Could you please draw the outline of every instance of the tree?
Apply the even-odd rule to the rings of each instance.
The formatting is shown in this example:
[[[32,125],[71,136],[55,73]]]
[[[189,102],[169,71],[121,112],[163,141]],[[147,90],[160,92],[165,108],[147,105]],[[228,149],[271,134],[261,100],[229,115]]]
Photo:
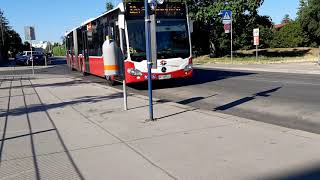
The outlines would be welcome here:
[[[53,55],[56,56],[65,56],[66,55],[66,51],[65,46],[61,45],[57,45],[59,46],[54,46],[52,50],[53,51]]]
[[[300,0],[300,5],[298,13],[298,20],[303,30],[306,31],[311,40],[312,41],[317,44],[320,45],[320,18],[319,14],[320,10],[320,5],[319,0]]]
[[[9,22],[5,17],[3,12],[0,8],[0,50],[0,59],[6,59],[8,56],[8,51],[14,55],[23,48],[22,41],[19,34],[15,31],[9,26]]]
[[[270,27],[266,26],[261,26],[260,24],[259,28],[260,32],[260,43],[259,48],[268,48],[272,45],[271,44],[273,37],[274,34]]]
[[[233,25],[234,45],[235,49],[246,48],[252,47],[252,30],[258,26],[256,23],[260,16],[258,14],[258,8],[263,4],[263,0],[229,0],[227,4],[225,0],[187,0],[187,2],[191,18],[195,20],[204,28],[201,29],[207,29],[209,37],[210,56],[220,56],[229,53],[230,49],[230,35],[224,33],[222,18],[218,15],[220,11],[224,9],[228,9],[233,11]]]
[[[7,38],[6,33],[9,27],[8,28],[8,23],[7,19],[3,16],[3,12],[0,8],[0,38],[1,36],[0,43],[0,61],[4,59],[6,59],[8,50],[8,48],[6,44],[6,40]]]
[[[292,18],[291,20],[289,14],[286,14],[283,18],[281,22],[283,24],[287,23],[292,22]]]
[[[14,56],[20,51],[21,51],[23,47],[22,43],[22,39],[21,39],[19,34],[13,30],[8,30],[7,33],[9,38],[8,39],[9,41],[7,43],[8,47],[8,51],[10,51],[11,55]]]
[[[105,5],[106,9],[106,11],[109,11],[113,9],[114,7],[113,3],[109,1],[107,1]]]
[[[279,30],[275,30],[274,33],[273,38],[271,42],[271,47],[278,48],[293,48],[298,47],[305,46],[309,43],[309,39],[308,36],[301,27],[299,22],[292,22],[290,23]]]

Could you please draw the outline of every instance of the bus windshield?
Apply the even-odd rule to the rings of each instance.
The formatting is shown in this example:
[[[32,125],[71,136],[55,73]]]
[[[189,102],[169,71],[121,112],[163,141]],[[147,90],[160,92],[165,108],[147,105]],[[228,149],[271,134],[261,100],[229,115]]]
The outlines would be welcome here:
[[[157,22],[157,31],[156,35],[157,41],[157,50],[158,54],[157,55],[158,59],[179,58],[186,58],[190,56],[190,49],[188,33],[187,20],[180,20],[168,19],[164,20],[160,19]],[[146,59],[145,31],[145,23],[144,19],[139,19],[135,20],[130,20],[127,22],[128,26],[129,41],[131,58],[134,61],[141,61]]]

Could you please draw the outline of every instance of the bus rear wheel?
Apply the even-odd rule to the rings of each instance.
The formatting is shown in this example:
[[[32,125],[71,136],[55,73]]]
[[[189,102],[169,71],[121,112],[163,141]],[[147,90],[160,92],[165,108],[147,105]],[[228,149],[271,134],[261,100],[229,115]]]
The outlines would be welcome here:
[[[116,82],[114,79],[114,77],[110,76],[106,76],[107,84],[110,86],[115,86]]]
[[[82,74],[83,76],[87,76],[89,74],[87,72],[83,71]]]

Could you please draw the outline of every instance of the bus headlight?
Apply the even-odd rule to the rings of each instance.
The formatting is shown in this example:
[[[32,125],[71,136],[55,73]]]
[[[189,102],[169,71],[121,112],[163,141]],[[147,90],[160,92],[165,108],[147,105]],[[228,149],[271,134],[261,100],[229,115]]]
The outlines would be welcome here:
[[[142,76],[142,74],[140,70],[134,68],[130,68],[126,71],[131,75],[136,76]]]
[[[193,68],[192,64],[188,64],[190,65],[185,66],[184,71],[189,71],[193,69]]]

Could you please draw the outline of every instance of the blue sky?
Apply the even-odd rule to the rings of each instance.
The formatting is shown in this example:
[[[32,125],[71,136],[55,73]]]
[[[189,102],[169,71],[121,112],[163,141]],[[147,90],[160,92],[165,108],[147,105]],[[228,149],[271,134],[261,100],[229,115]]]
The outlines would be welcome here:
[[[36,30],[36,40],[60,42],[65,31],[79,25],[82,22],[90,18],[100,15],[104,10],[104,4],[106,0],[0,0],[0,8],[4,11],[5,15],[10,22],[10,24],[21,36],[24,40],[24,35],[23,30],[24,26],[35,26]],[[295,18],[297,10],[299,4],[299,0],[265,0],[264,5],[259,9],[260,15],[270,15],[274,23],[279,23],[285,14],[289,14],[291,18]],[[118,0],[113,0],[114,4],[120,1]]]

